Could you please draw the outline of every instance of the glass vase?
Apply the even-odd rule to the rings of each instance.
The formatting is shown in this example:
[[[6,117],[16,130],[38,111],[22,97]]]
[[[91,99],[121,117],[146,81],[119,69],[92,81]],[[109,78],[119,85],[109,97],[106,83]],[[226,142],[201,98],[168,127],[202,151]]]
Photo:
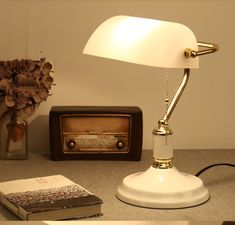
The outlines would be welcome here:
[[[16,112],[9,112],[1,119],[0,141],[1,159],[27,159],[28,155],[27,142],[27,132],[28,126],[27,121],[18,116]]]

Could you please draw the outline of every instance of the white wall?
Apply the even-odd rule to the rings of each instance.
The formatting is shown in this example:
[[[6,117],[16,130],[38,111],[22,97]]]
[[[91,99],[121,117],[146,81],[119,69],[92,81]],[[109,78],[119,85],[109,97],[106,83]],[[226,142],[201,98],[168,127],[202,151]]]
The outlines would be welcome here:
[[[190,81],[169,123],[174,131],[175,148],[197,149],[212,148],[228,149],[235,148],[234,134],[235,126],[235,81],[234,66],[235,62],[233,54],[235,50],[235,1],[218,0],[190,1],[182,0],[168,1],[127,0],[123,1],[115,0],[104,1],[100,0],[50,0],[32,1],[14,0],[0,1],[0,60],[19,58],[30,58],[37,59],[44,56],[53,63],[55,72],[55,81],[56,85],[52,90],[53,95],[44,103],[40,106],[35,115],[29,119],[29,145],[30,151],[38,151],[49,150],[48,125],[48,114],[51,106],[56,105],[136,105],[142,107],[144,118],[144,149],[152,149],[152,130],[164,112],[164,98],[165,86],[164,69],[153,68],[82,55],[82,50],[89,37],[98,25],[111,16],[122,14],[177,22],[185,24],[193,30],[198,40],[219,43],[220,49],[218,53],[200,57],[200,69],[192,71]],[[183,70],[170,70],[170,94],[172,95],[180,82]]]

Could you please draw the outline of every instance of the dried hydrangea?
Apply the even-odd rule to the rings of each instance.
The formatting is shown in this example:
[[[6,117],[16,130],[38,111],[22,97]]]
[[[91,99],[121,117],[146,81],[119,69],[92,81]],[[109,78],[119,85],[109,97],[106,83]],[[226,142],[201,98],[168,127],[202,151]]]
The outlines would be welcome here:
[[[16,59],[11,61],[0,61],[0,103],[4,103],[7,108],[15,111],[24,118],[30,117],[41,102],[45,101],[49,95],[49,91],[53,83],[53,79],[50,75],[52,71],[52,65],[43,58],[37,61],[35,60],[22,59],[20,60]]]

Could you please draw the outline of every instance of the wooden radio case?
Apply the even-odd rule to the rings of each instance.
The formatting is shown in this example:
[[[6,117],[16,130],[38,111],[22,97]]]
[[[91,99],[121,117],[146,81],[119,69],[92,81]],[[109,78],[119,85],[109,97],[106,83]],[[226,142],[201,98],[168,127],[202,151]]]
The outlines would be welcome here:
[[[99,106],[55,106],[51,108],[49,116],[50,141],[51,159],[54,160],[119,160],[140,160],[142,149],[142,135],[143,131],[142,112],[139,107]]]

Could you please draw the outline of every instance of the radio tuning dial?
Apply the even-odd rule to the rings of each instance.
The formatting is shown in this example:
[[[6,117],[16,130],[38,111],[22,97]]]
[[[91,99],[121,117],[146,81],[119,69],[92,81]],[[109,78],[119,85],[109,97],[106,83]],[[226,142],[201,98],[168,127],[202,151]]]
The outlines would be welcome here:
[[[76,145],[76,142],[73,140],[69,140],[71,141],[68,141],[67,145],[69,149],[73,149]]]
[[[119,140],[117,143],[117,148],[119,149],[123,149],[125,144],[124,143],[122,140]]]

